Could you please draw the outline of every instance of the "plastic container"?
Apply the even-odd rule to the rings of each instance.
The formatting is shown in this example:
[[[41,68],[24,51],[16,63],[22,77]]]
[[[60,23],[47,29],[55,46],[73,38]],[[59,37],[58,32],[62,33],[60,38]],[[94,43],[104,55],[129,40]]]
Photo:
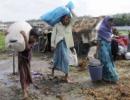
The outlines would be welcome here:
[[[97,81],[102,80],[102,70],[103,66],[102,65],[98,66],[93,66],[89,65],[89,67],[88,65],[89,71],[91,78],[92,81]]]
[[[51,11],[45,14],[44,14],[41,16],[41,20],[45,21],[46,23],[52,26],[53,26],[59,22],[60,22],[62,16],[67,15],[71,15],[71,14],[70,10],[74,8],[74,4],[71,2],[69,2],[66,6],[58,7]]]
[[[98,66],[102,65],[100,61],[101,60],[99,60],[95,58],[90,58],[89,61],[89,65],[94,66]]]

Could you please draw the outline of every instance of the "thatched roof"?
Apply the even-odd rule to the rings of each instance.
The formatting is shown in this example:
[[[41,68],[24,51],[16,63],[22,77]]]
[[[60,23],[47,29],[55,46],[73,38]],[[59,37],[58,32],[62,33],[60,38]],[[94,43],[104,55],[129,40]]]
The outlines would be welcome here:
[[[95,31],[98,24],[99,22],[100,24],[100,21],[104,18],[102,17],[81,17],[80,19],[79,17],[75,24],[73,28],[73,32],[74,32],[78,33],[73,35],[74,39],[74,41],[82,41],[82,37],[81,39],[82,35],[90,41],[95,40],[97,35],[97,32]]]
[[[80,17],[82,18],[78,18],[78,19],[75,23],[74,27],[74,31],[78,31],[78,33],[87,33],[92,31],[100,20],[102,18],[100,17]]]

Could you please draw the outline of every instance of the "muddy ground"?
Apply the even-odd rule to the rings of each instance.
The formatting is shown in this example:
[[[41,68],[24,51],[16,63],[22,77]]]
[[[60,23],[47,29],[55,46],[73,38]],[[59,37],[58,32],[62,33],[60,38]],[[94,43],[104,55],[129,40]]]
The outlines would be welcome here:
[[[79,67],[71,67],[70,70],[70,75],[73,80],[74,83],[65,83],[62,79],[62,78],[64,74],[58,71],[56,71],[55,77],[50,76],[51,72],[51,68],[50,70],[51,64],[51,57],[47,54],[45,55],[40,55],[33,57],[32,62],[32,69],[31,67],[32,72],[33,82],[35,84],[30,86],[30,96],[27,100],[130,100],[130,61],[122,60],[116,62],[116,66],[119,74],[120,76],[120,80],[118,84],[114,84],[102,82],[92,82],[89,75],[88,69],[86,66],[86,70],[79,71]],[[19,76],[17,75],[12,75],[12,56],[9,56],[9,54],[0,54],[0,100],[22,100],[22,93],[19,80]],[[16,68],[17,66],[17,58],[16,60]],[[17,67],[16,70],[17,72]]]

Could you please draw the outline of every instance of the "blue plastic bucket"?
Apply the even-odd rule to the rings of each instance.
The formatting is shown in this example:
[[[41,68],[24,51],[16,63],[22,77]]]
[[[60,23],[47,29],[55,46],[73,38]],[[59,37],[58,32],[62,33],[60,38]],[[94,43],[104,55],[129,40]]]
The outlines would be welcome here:
[[[98,66],[92,66],[90,65],[88,66],[90,75],[91,76],[91,80],[94,81],[102,80],[102,70],[103,66],[102,65]]]

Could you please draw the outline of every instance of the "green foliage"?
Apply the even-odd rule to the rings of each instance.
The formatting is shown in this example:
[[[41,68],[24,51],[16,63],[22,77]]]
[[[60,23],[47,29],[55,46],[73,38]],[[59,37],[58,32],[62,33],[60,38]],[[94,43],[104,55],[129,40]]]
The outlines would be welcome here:
[[[5,36],[3,32],[0,32],[0,50],[6,49],[5,48]]]
[[[114,15],[114,24],[117,26],[130,26],[130,14],[116,14],[118,15]]]

